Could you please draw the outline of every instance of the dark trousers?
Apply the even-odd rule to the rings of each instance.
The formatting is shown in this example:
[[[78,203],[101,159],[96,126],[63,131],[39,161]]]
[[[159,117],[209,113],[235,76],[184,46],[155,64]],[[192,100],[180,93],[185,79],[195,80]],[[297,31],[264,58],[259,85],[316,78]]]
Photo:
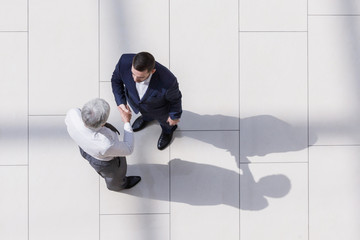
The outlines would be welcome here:
[[[169,134],[173,132],[176,128],[176,126],[171,126],[167,123],[168,115],[163,116],[159,116],[155,117],[154,116],[150,116],[150,114],[144,113],[141,112],[142,116],[145,122],[146,121],[150,121],[157,120],[159,123],[161,127],[163,132],[167,134]]]
[[[119,191],[125,188],[127,182],[126,181],[127,163],[125,157],[116,157],[109,161],[102,161],[95,158],[91,156],[84,151],[80,147],[80,152],[83,158],[85,158],[98,174],[104,178],[108,189],[114,191]]]

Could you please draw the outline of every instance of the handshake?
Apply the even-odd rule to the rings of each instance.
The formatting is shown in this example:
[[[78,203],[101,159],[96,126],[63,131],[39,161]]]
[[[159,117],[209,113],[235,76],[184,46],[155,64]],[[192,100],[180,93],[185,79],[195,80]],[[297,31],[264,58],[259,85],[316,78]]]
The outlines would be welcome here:
[[[130,122],[131,116],[132,118],[132,114],[131,110],[128,105],[122,104],[118,106],[118,110],[119,110],[122,120],[125,123]]]

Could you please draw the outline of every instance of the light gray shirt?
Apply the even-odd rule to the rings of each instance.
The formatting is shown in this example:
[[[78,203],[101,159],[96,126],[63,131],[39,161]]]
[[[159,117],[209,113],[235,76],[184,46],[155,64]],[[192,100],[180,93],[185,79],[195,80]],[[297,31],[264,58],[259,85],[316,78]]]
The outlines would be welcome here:
[[[76,143],[80,147],[87,153],[93,157],[100,160],[107,161],[112,160],[114,157],[130,155],[133,151],[134,147],[134,135],[130,123],[125,123],[124,128],[124,134],[123,141],[120,141],[117,134],[108,128],[106,127],[101,127],[97,129],[91,129],[85,126],[82,120],[81,115],[81,110],[77,108],[73,108],[68,111],[66,115],[65,121],[69,135]]]

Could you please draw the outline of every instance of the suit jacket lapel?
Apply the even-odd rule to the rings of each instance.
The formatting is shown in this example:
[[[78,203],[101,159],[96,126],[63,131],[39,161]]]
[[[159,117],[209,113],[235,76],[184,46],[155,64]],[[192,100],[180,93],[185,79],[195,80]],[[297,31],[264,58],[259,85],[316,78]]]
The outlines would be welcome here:
[[[140,100],[139,95],[137,91],[136,84],[132,77],[130,77],[128,83],[127,82],[126,86],[128,89],[128,91],[134,93],[137,98],[136,101],[139,102]]]
[[[153,90],[157,88],[156,87],[159,83],[159,76],[156,71],[152,76],[147,90],[144,95],[142,99],[140,100],[144,101],[155,91]],[[136,87],[135,88],[136,90]]]

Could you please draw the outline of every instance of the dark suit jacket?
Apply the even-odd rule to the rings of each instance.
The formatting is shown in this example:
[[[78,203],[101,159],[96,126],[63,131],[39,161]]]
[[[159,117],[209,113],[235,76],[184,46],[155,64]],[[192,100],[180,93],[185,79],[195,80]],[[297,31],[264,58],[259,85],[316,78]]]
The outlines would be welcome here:
[[[132,60],[135,54],[123,54],[121,57],[113,73],[111,81],[112,83],[112,89],[117,105],[129,103],[135,113],[141,112],[143,114],[151,117],[155,119],[164,118],[169,116],[173,119],[180,119],[182,112],[181,99],[182,95],[179,89],[177,79],[167,68],[156,62],[155,68],[156,70],[151,79],[147,91],[141,100],[140,100],[132,74],[131,70],[132,64]]]

